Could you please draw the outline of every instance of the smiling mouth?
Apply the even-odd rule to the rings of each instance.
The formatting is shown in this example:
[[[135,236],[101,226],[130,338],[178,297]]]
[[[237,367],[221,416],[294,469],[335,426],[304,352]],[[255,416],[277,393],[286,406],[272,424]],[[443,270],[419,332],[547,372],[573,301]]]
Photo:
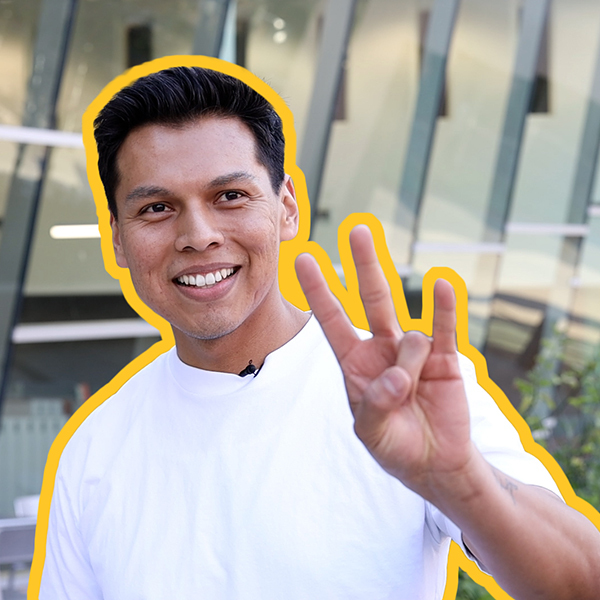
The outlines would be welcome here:
[[[204,288],[213,286],[233,275],[237,270],[233,268],[222,268],[222,269],[211,272],[204,275],[199,274],[195,275],[184,275],[176,279],[177,283],[184,286]]]

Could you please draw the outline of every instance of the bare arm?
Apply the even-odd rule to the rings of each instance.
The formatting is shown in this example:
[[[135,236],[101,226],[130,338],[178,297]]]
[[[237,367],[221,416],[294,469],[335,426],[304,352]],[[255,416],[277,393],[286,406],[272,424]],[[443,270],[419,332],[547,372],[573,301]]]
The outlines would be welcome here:
[[[468,474],[468,479],[457,479],[455,487],[449,485],[433,503],[461,528],[465,544],[494,577],[501,587],[517,600],[540,599],[558,600],[579,599],[591,600],[600,597],[600,534],[588,519],[567,505],[553,493],[543,488],[525,484],[510,477],[490,465],[480,454]]]
[[[468,405],[458,364],[455,339],[455,301],[452,287],[442,279],[435,284],[433,340],[414,332],[403,334],[398,323],[387,282],[378,262],[369,229],[360,225],[351,233],[351,245],[359,279],[361,295],[373,337],[365,341],[358,338],[342,308],[331,293],[314,259],[306,255],[299,256],[296,265],[298,276],[310,305],[319,320],[343,371],[357,434],[372,455],[386,471],[436,506],[459,526],[469,547],[504,588],[518,600],[530,598],[596,600],[600,597],[600,535],[592,523],[545,490],[516,482],[490,466],[471,441]]]

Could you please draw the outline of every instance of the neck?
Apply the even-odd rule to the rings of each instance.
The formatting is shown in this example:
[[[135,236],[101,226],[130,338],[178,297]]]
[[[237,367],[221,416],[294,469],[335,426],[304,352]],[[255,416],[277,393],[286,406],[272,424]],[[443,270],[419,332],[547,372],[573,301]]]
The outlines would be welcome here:
[[[252,361],[257,369],[261,367],[267,355],[291,340],[303,327],[311,316],[301,311],[282,298],[281,310],[265,319],[251,317],[231,333],[216,339],[206,340],[188,337],[180,331],[174,330],[178,356],[185,364],[205,370],[239,374]]]

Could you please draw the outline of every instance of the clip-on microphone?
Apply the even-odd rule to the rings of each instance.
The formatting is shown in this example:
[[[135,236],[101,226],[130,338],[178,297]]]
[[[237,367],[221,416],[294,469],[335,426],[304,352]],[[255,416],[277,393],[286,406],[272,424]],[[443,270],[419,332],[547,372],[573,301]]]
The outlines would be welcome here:
[[[257,375],[259,370],[252,362],[252,360],[249,360],[249,364],[239,373],[239,376],[244,377],[252,374],[255,376]]]

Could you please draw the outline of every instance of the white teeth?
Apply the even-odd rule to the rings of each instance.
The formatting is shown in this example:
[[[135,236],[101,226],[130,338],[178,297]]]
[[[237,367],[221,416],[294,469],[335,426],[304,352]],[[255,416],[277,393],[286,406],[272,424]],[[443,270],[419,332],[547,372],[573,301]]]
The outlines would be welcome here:
[[[234,272],[234,268],[224,268],[209,274],[203,275],[184,275],[178,278],[178,282],[187,285],[199,287],[204,287],[213,285],[232,275]]]

